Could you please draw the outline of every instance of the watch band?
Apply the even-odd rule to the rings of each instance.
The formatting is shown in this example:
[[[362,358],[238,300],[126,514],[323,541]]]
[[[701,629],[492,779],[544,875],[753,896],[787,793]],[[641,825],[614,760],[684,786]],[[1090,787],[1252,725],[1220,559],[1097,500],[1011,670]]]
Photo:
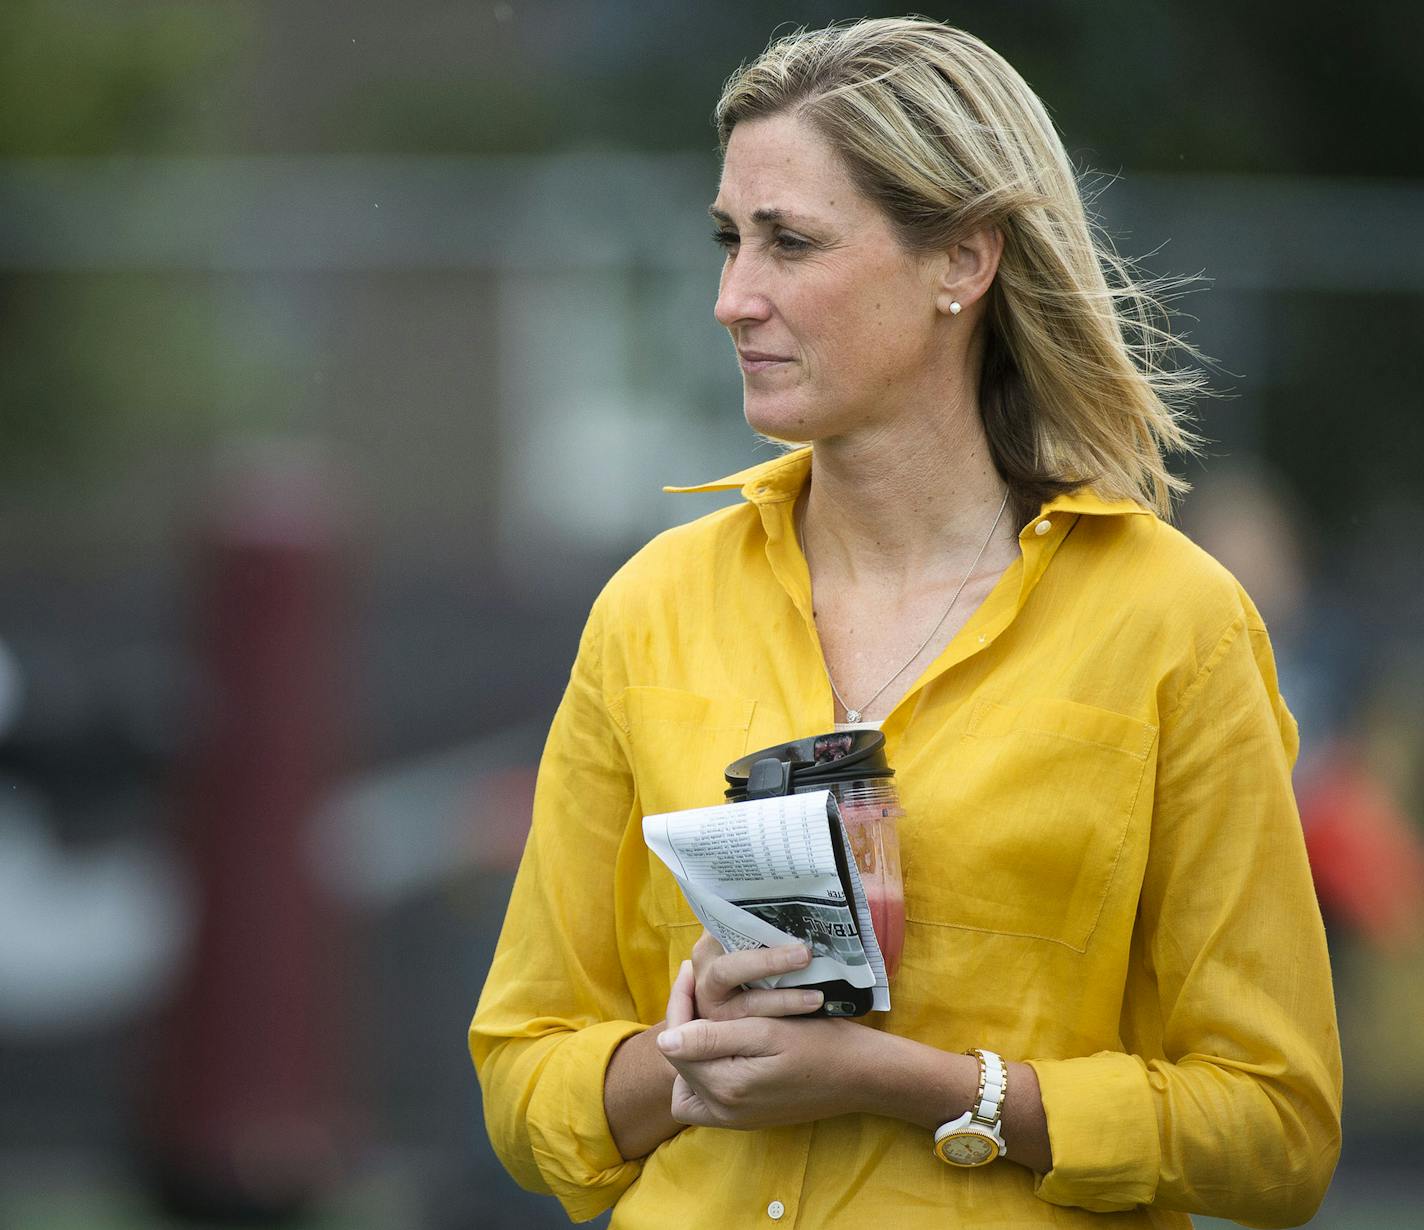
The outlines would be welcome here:
[[[1001,1057],[995,1052],[976,1048],[965,1053],[976,1056],[979,1062],[979,1085],[971,1110],[971,1120],[992,1128],[998,1128],[1007,1089],[1007,1071]]]

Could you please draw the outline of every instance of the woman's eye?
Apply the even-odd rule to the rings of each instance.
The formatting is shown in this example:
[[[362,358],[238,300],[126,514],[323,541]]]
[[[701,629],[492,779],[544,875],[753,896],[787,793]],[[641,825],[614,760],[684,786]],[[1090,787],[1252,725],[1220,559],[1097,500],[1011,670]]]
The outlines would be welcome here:
[[[776,250],[784,254],[798,254],[810,249],[813,245],[808,241],[790,234],[778,233],[770,240]],[[713,242],[725,250],[729,250],[740,245],[740,238],[737,232],[726,229],[716,229],[712,233]]]

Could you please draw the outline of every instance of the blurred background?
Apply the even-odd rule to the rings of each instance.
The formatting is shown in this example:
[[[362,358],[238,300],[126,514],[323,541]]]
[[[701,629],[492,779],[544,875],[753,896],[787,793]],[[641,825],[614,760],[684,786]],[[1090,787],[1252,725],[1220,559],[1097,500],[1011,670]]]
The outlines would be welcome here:
[[[709,115],[723,79],[779,30],[901,10],[881,4],[374,0],[5,0],[0,6],[0,1227],[57,1230],[253,1222],[416,1229],[565,1225],[557,1204],[517,1191],[489,1154],[464,1041],[523,839],[534,765],[591,599],[611,571],[658,529],[710,510],[727,497],[661,495],[660,486],[716,477],[768,456],[741,421],[739,372],[711,312],[719,256],[705,232],[718,169]],[[1240,576],[1265,613],[1304,740],[1296,787],[1334,955],[1347,1078],[1346,1154],[1317,1226],[1414,1227],[1424,1204],[1424,934],[1422,930],[1424,406],[1424,19],[1414,3],[979,0],[934,9],[1004,52],[1046,99],[1120,249],[1153,273],[1203,276],[1181,324],[1219,366],[1200,420],[1211,445],[1182,524]]]

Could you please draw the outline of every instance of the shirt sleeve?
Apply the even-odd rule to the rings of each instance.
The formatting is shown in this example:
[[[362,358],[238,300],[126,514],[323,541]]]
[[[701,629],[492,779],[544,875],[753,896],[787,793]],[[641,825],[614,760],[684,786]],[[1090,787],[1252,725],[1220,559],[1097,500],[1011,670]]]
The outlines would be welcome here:
[[[634,805],[632,773],[603,699],[600,607],[595,604],[540,763],[530,832],[492,965],[469,1031],[469,1048],[480,1079],[488,1135],[498,1157],[521,1187],[557,1196],[572,1220],[586,1221],[611,1206],[638,1175],[642,1163],[624,1161],[613,1141],[603,1107],[603,1079],[612,1054],[623,1041],[647,1027],[638,1021],[617,951],[612,894],[617,851]]]
[[[1298,747],[1296,726],[1279,694],[1266,630],[1249,609],[1228,628],[1161,726],[1153,826],[1125,995],[1124,1040],[1155,1057],[1113,1051],[1080,1058],[1031,1061],[1041,1087],[1054,1168],[1036,1182],[1037,1196],[1054,1204],[1111,1212],[1141,1204],[1220,1217],[1259,1227],[1295,1226],[1309,1220],[1323,1199],[1340,1150],[1341,1060],[1326,947],[1289,776]]]

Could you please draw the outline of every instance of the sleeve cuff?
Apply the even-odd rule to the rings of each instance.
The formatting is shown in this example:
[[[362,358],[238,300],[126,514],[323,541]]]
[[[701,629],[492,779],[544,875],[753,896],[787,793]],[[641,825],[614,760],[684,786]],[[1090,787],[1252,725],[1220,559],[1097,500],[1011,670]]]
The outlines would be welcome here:
[[[529,1103],[527,1125],[534,1160],[553,1194],[557,1197],[572,1220],[585,1222],[609,1208],[640,1174],[642,1161],[625,1162],[613,1141],[604,1110],[603,1084],[609,1060],[622,1041],[648,1028],[638,1022],[610,1021],[586,1027],[570,1035],[549,1057]]]
[[[1160,1165],[1158,1127],[1146,1068],[1138,1058],[1119,1052],[1103,1052],[1090,1057],[1029,1061],[1039,1082],[1053,1160],[1052,1170],[1036,1179],[1035,1194],[1047,1203],[1099,1212],[1120,1211],[1154,1201]]]

